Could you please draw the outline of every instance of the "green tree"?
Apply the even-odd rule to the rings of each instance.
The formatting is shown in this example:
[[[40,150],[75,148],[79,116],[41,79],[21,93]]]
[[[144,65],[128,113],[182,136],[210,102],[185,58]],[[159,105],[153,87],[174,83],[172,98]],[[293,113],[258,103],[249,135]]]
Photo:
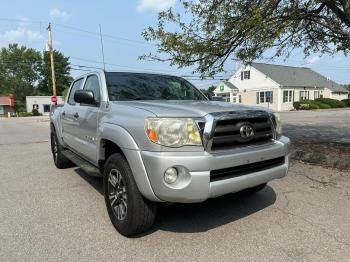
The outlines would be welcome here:
[[[216,86],[215,86],[211,85],[213,86],[208,87],[208,89],[200,89],[204,95],[205,94],[208,98],[210,96],[214,96],[214,92],[213,91],[215,90]]]
[[[57,95],[63,95],[66,88],[68,88],[73,79],[70,75],[70,66],[69,57],[66,57],[60,52],[56,50],[54,52],[54,61],[56,81],[56,89]],[[52,80],[51,73],[50,52],[44,52],[42,65],[39,70],[41,78],[38,85],[38,88],[40,95],[52,95]]]
[[[228,59],[237,59],[247,63],[257,59],[263,58],[264,51],[270,48],[273,52],[271,58],[282,56],[287,58],[295,48],[303,48],[305,56],[315,53],[323,53],[332,54],[338,52],[349,53],[350,47],[350,0],[295,0],[291,1],[285,0],[200,0],[196,1],[182,1],[185,11],[184,17],[170,9],[159,14],[158,25],[154,27],[150,27],[142,33],[147,41],[157,41],[158,49],[156,54],[150,53],[139,58],[167,61],[180,68],[196,64],[195,72],[211,75],[223,71],[224,62]],[[160,57],[159,52],[166,55]]]
[[[213,85],[208,88],[208,92],[213,96],[214,95],[214,91],[216,88],[217,87]]]
[[[41,62],[41,53],[31,48],[27,48],[23,46],[18,46],[18,44],[11,44],[6,48],[2,48],[0,52],[0,95],[14,94],[15,98],[15,111],[25,111],[25,96],[37,94],[36,93],[35,85],[40,77],[38,72]]]
[[[343,87],[350,91],[350,84],[344,84]]]

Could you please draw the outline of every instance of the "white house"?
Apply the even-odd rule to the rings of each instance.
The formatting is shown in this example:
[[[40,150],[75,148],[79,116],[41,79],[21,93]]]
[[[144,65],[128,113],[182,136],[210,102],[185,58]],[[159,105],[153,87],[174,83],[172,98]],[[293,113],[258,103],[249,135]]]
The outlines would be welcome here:
[[[38,111],[44,115],[49,115],[52,102],[51,104],[51,96],[26,96],[26,106],[27,112],[32,112],[33,109],[38,109]],[[63,104],[64,102],[64,98],[61,96],[57,96],[57,104]]]
[[[293,102],[308,99],[327,98],[331,98],[339,100],[345,99],[349,97],[349,91],[333,81],[310,69],[305,67],[296,67],[259,63],[253,63],[246,66],[241,66],[229,80],[220,82],[214,91],[215,96],[222,96],[232,103],[240,103],[250,105],[255,105],[267,107],[277,111],[293,110]]]

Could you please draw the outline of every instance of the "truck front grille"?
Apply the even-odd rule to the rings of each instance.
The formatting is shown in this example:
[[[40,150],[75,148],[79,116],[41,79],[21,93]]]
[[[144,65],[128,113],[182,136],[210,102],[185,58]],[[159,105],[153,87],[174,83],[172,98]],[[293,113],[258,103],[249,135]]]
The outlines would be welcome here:
[[[210,182],[213,182],[225,179],[227,179],[241,176],[256,172],[262,171],[268,169],[282,165],[285,163],[285,157],[279,157],[277,158],[271,159],[258,162],[232,167],[221,169],[216,170],[212,170],[210,173]]]
[[[255,144],[265,143],[273,139],[273,130],[270,119],[267,114],[263,116],[243,118],[239,118],[219,120],[216,121],[216,125],[214,126],[213,137],[211,148],[211,150],[221,150],[233,148],[239,146],[243,146]],[[242,136],[241,127],[247,125],[253,129],[253,135],[246,137]]]

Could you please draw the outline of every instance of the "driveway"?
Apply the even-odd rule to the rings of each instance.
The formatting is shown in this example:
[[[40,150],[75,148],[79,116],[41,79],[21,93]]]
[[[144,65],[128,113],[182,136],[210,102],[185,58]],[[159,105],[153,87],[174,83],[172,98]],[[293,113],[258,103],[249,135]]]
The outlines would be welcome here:
[[[342,109],[338,110],[328,110],[306,111],[300,111],[284,112],[280,113],[282,120],[284,129],[284,133],[292,139],[305,139],[320,142],[350,143],[350,109]]]
[[[287,178],[271,182],[267,188],[253,196],[234,194],[197,204],[185,205],[174,205],[162,207],[152,230],[143,235],[128,239],[117,233],[110,222],[105,208],[101,179],[89,177],[78,168],[59,170],[54,167],[48,144],[49,123],[31,119],[0,120],[0,261],[163,261],[343,261],[350,261],[350,173],[297,163],[293,164]]]

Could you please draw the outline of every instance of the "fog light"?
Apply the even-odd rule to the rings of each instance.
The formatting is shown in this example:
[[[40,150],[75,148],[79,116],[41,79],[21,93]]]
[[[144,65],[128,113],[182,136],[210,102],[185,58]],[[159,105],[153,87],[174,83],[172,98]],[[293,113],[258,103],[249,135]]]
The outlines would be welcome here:
[[[167,169],[164,174],[164,181],[168,184],[172,184],[177,180],[178,174],[177,169],[172,167],[171,167]]]

